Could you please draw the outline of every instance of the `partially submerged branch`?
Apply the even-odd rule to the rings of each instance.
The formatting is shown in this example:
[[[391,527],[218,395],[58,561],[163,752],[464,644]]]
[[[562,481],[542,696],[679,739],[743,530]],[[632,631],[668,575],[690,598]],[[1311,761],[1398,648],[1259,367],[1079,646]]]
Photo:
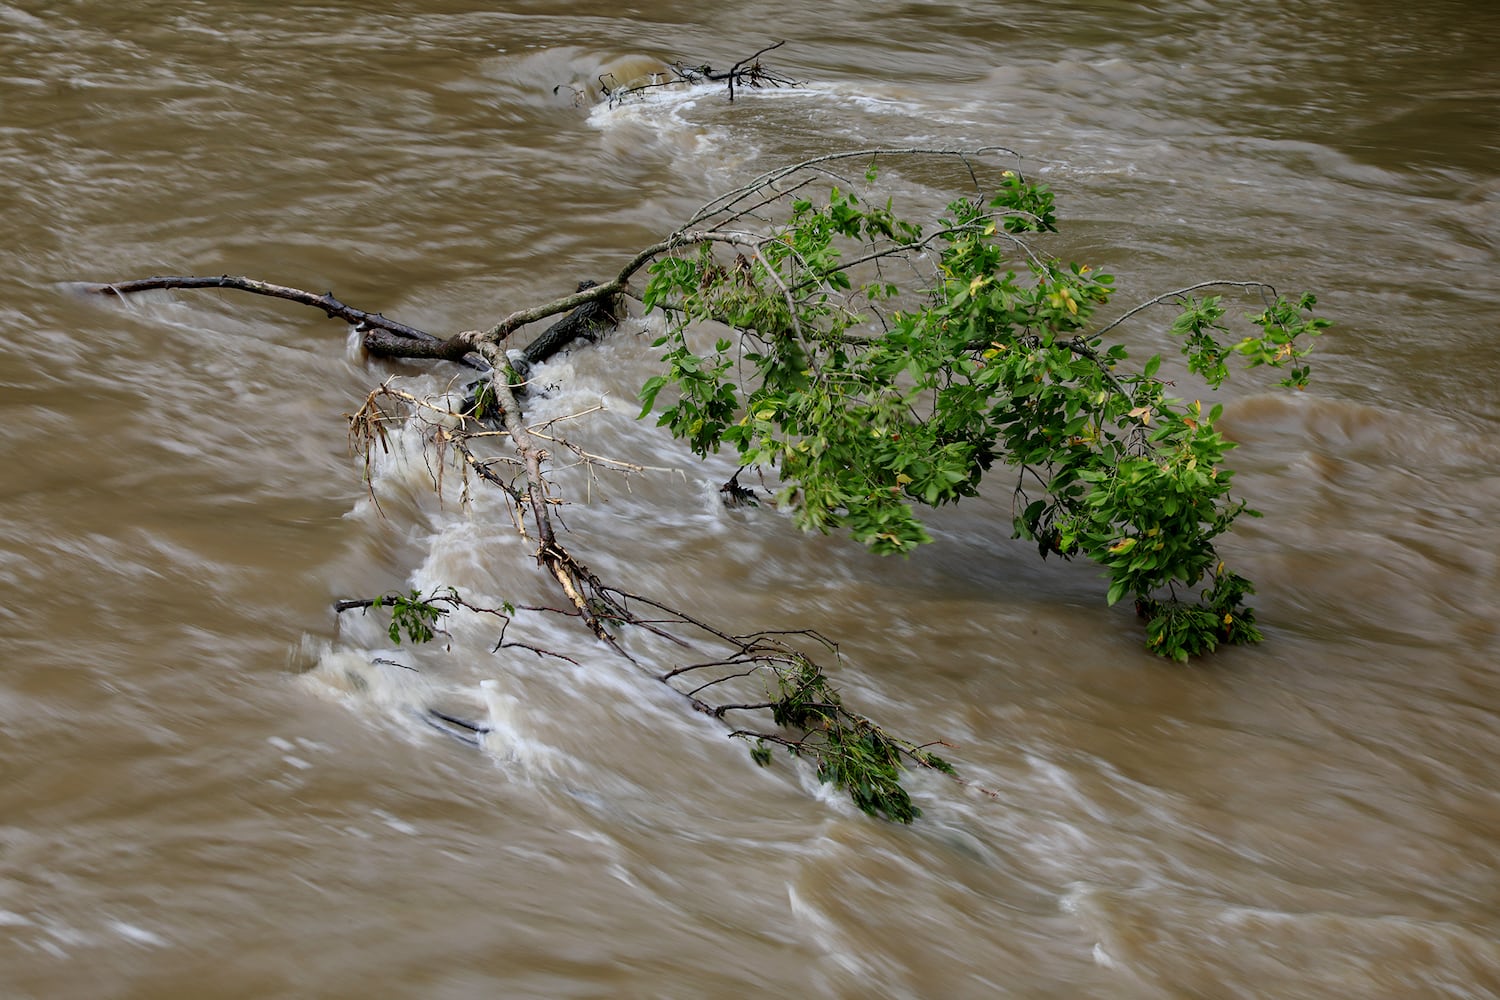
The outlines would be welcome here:
[[[684,67],[679,65],[675,67],[682,79],[689,83],[696,82],[700,79],[716,82],[726,82],[729,102],[733,103],[736,85],[753,89],[767,87],[798,86],[797,82],[765,68],[760,61],[760,56],[784,45],[784,41],[778,41],[737,62],[727,72],[716,72],[706,64],[699,67]]]
[[[671,63],[641,79],[619,80],[612,73],[599,76],[597,80],[600,96],[612,106],[658,89],[711,82],[726,84],[729,103],[734,103],[736,87],[752,89],[791,87],[800,86],[799,82],[761,64],[760,57],[784,45],[784,41],[777,41],[736,62],[726,71],[716,71],[709,65],[688,66],[681,63]],[[575,100],[583,96],[575,90]],[[561,91],[561,86],[554,88],[554,93]]]
[[[982,182],[984,158],[1010,150],[881,149],[823,155],[769,172],[701,207],[685,224],[629,257],[611,279],[509,314],[490,326],[439,338],[321,295],[245,278],[155,278],[90,287],[115,297],[154,288],[229,288],[301,302],[357,326],[374,355],[461,362],[485,371],[470,406],[420,397],[386,384],[372,391],[349,425],[374,495],[374,453],[389,446],[386,425],[398,420],[421,431],[436,492],[456,472],[466,498],[471,478],[500,489],[511,502],[514,524],[577,618],[600,642],[752,745],[752,757],[764,765],[777,745],[807,760],[866,811],[909,822],[919,812],[899,782],[903,765],[953,772],[944,760],[846,707],[814,655],[837,657],[837,647],[811,630],[740,635],[602,581],[564,546],[553,523],[552,443],[589,465],[610,466],[527,421],[522,402],[528,367],[613,324],[621,294],[669,313],[662,373],[643,386],[644,417],[664,390],[674,397],[659,420],[703,455],[731,446],[741,466],[780,476],[783,498],[808,528],[844,527],[876,552],[902,552],[930,538],[911,510],[971,497],[994,463],[1020,470],[1013,529],[1046,553],[1087,554],[1110,572],[1109,604],[1129,596],[1146,617],[1151,648],[1179,658],[1260,637],[1244,599],[1254,588],[1219,562],[1212,543],[1247,507],[1231,497],[1222,455],[1232,446],[1214,428],[1219,410],[1167,397],[1158,355],[1130,373],[1124,346],[1104,343],[1104,334],[1149,306],[1171,300],[1183,309],[1172,328],[1191,372],[1217,388],[1232,353],[1255,366],[1292,367],[1287,385],[1306,384],[1305,341],[1328,323],[1312,317],[1313,296],[1289,302],[1258,282],[1204,282],[1152,299],[1099,330],[1089,320],[1112,293],[1112,277],[1051,258],[1030,239],[1055,230],[1051,192],[1009,168]],[[973,191],[920,225],[869,196],[877,161],[946,162]],[[392,639],[431,637],[439,617],[460,610],[500,614],[507,627],[515,608],[481,609],[448,592],[393,602]],[[1230,344],[1219,300],[1189,295],[1215,284],[1270,292],[1252,323],[1261,332]],[[824,204],[805,197],[805,189],[853,159],[868,161],[863,190],[838,177]],[[686,661],[666,666],[626,647],[630,631],[670,642]],[[525,350],[507,350],[508,339],[521,327],[562,315]],[[696,353],[688,328],[707,323],[729,330],[708,353]],[[754,80],[769,47],[728,71],[730,87]],[[1195,586],[1208,577],[1201,605],[1177,600],[1176,585]],[[374,600],[339,603],[340,612],[376,605]],[[724,493],[744,499],[737,472]]]
[[[116,282],[87,284],[83,290],[96,294],[119,297],[151,290],[178,289],[222,289],[242,291],[287,300],[320,309],[329,317],[342,319],[360,331],[379,332],[388,336],[390,343],[407,345],[407,350],[428,352],[403,355],[413,357],[438,357],[458,362],[463,356],[433,353],[443,340],[427,332],[385,317],[379,313],[370,313],[348,305],[336,298],[331,291],[319,294],[297,288],[239,276],[221,275],[217,276],[160,276]]]
[[[520,326],[567,311],[568,315],[545,330],[521,354],[520,360],[528,365],[543,362],[580,336],[591,336],[615,322],[611,298],[627,285],[622,279],[602,288],[592,281],[582,282],[576,292],[542,305],[513,313],[487,332],[468,331],[443,338],[376,313],[370,313],[343,303],[330,292],[317,293],[246,277],[222,276],[161,276],[117,282],[86,284],[84,290],[95,294],[118,297],[153,290],[224,288],[291,301],[317,308],[331,318],[342,319],[363,335],[362,344],[374,357],[450,361],[486,372],[491,367],[480,348],[501,342]]]

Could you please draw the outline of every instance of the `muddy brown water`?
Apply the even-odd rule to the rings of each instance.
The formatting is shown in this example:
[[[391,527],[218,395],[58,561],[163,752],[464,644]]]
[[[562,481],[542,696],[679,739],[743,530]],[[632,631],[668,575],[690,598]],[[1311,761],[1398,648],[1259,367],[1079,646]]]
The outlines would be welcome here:
[[[562,4],[25,2],[0,2],[0,751],[0,997],[1491,997],[1500,989],[1500,444],[1500,73],[1491,3],[1015,3],[639,4],[611,10]],[[935,518],[937,543],[905,563],[878,561],[844,540],[801,537],[774,511],[726,514],[713,501],[725,463],[700,466],[634,416],[633,390],[651,369],[649,339],[628,331],[548,366],[557,415],[605,403],[586,431],[592,448],[668,469],[625,487],[608,479],[568,515],[571,543],[604,575],[741,627],[814,626],[841,641],[846,697],[910,733],[954,743],[953,760],[1000,799],[915,780],[923,821],[905,829],[863,818],[793,766],[757,771],[742,748],[564,628],[546,638],[579,664],[491,653],[488,625],[455,627],[451,650],[393,651],[372,622],[334,622],[333,598],[443,582],[498,599],[547,595],[500,507],[433,505],[413,464],[382,467],[383,519],[366,501],[341,417],[394,368],[362,358],[339,325],[287,304],[205,291],[90,302],[70,284],[166,273],[242,273],[311,288],[441,333],[467,328],[601,274],[712,195],[770,166],[840,146],[1010,145],[1060,194],[1064,251],[1114,270],[1126,302],[1211,277],[1254,277],[1318,293],[1339,325],[1322,340],[1312,389],[1292,399],[1245,379],[1225,399],[1242,490],[1265,512],[1225,546],[1257,584],[1267,643],[1184,669],[1153,659],[1089,566],[1044,564],[1008,535],[1004,491]],[[734,103],[704,92],[609,111],[575,107],[567,95],[612,67],[674,57],[724,66],[777,37],[774,65],[807,85]],[[413,709],[436,703],[497,717],[506,737],[479,753],[424,727]],[[1124,333],[1142,351],[1161,341],[1160,322]]]

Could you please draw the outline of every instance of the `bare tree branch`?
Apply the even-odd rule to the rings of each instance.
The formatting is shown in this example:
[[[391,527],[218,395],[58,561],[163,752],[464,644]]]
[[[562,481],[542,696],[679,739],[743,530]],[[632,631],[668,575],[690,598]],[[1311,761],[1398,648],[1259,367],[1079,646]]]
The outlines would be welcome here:
[[[320,309],[329,317],[343,319],[365,335],[365,346],[374,354],[382,356],[449,360],[482,369],[484,365],[478,357],[469,357],[473,350],[472,346],[455,338],[444,339],[403,323],[347,305],[335,297],[331,291],[319,294],[297,288],[239,276],[157,276],[135,280],[84,285],[85,290],[97,294],[118,297],[151,290],[216,288],[242,291],[287,300]]]

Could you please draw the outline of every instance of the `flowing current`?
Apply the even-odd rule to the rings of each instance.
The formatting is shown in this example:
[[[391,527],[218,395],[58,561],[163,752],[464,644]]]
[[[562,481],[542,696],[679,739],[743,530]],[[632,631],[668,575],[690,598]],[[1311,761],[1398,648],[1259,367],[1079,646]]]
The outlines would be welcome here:
[[[391,997],[1460,998],[1500,991],[1500,277],[1500,7],[1473,2],[919,2],[558,4],[0,1],[0,715],[0,998]],[[1239,488],[1267,516],[1242,525],[1223,550],[1254,581],[1266,642],[1182,667],[1149,656],[1127,608],[1106,609],[1097,569],[1037,560],[1034,546],[1011,540],[1005,486],[933,518],[936,542],[906,561],[877,560],[846,539],[803,536],[776,510],[725,511],[716,500],[728,460],[700,463],[635,412],[656,352],[641,321],[544,366],[537,408],[589,451],[650,467],[642,477],[568,477],[567,542],[601,577],[735,629],[815,628],[841,644],[836,679],[850,704],[943,752],[995,799],[922,775],[910,783],[925,816],[909,828],[866,818],[788,759],[759,770],[738,743],[564,620],[512,635],[577,662],[496,646],[494,622],[459,619],[437,645],[393,647],[376,617],[332,614],[335,599],[450,584],[481,601],[558,602],[497,498],[436,502],[420,454],[398,447],[373,468],[371,503],[343,421],[383,379],[438,390],[447,372],[366,358],[343,326],[303,307],[226,292],[153,293],[121,302],[80,295],[77,284],[164,274],[241,274],[320,291],[440,334],[478,326],[612,272],[711,197],[771,167],[839,148],[1006,145],[1058,193],[1062,233],[1051,249],[1118,275],[1118,308],[1206,278],[1265,279],[1290,294],[1311,288],[1338,325],[1318,342],[1312,387],[1294,397],[1237,377],[1223,398]],[[766,64],[803,84],[774,92],[673,92],[612,108],[588,100],[599,77],[674,59],[723,67],[781,38]],[[495,727],[477,750],[422,723],[431,707]],[[1120,328],[1137,355],[1165,346],[1165,313]],[[896,193],[941,200],[954,177],[936,170]]]

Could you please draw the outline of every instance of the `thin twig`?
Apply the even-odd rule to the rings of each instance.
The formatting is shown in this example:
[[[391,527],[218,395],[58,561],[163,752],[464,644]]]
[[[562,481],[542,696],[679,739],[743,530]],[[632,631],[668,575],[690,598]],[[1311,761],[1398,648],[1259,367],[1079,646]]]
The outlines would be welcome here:
[[[1270,292],[1273,297],[1277,294],[1275,288],[1267,283],[1255,281],[1240,281],[1215,280],[1202,282],[1173,291],[1161,294],[1138,305],[1091,335],[1092,338],[1100,337],[1139,313],[1151,307],[1200,289],[1212,287],[1228,287],[1259,288]]]

